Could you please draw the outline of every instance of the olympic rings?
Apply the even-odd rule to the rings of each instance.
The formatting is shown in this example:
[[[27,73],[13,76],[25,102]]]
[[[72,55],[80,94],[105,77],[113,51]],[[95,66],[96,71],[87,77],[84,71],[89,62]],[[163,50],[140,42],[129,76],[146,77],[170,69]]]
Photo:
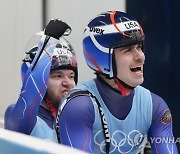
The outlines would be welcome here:
[[[118,150],[119,153],[125,154],[129,153],[134,149],[132,148],[141,149],[147,142],[147,134],[143,132],[143,133],[137,130],[133,130],[127,134],[120,130],[117,130],[113,132],[114,133],[110,136],[111,144],[110,153],[112,153],[116,150]],[[102,137],[103,135],[103,130],[101,129],[95,134],[94,139],[95,144],[99,147],[102,153],[106,153],[105,151],[106,143],[104,137]]]

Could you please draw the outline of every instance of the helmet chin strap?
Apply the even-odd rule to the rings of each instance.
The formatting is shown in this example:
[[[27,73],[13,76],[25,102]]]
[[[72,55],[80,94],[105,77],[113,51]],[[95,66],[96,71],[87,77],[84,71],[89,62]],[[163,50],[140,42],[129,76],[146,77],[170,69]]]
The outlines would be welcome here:
[[[126,96],[130,94],[129,93],[135,88],[128,85],[122,81],[117,77],[116,77],[112,79],[114,80],[114,81],[118,87],[122,95],[122,96]]]
[[[57,113],[57,110],[51,101],[48,97],[45,97],[44,100],[51,112],[54,117],[56,117]]]

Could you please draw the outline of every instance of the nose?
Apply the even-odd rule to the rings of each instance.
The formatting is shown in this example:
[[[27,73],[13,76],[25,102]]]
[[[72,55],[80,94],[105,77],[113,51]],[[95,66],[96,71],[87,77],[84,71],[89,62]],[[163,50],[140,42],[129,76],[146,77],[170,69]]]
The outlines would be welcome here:
[[[69,77],[64,77],[62,81],[62,85],[67,87],[70,86],[72,81],[71,80]]]
[[[64,77],[62,83],[62,85],[68,85],[69,83],[69,79],[66,77]]]
[[[134,60],[138,61],[142,61],[142,63],[145,59],[144,51],[143,53],[142,50],[140,50],[134,49]]]

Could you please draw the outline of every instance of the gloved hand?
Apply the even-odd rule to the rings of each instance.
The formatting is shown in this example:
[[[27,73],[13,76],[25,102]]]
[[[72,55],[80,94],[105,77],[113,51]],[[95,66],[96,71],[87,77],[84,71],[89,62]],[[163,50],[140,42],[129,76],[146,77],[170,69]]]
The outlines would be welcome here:
[[[70,34],[71,32],[71,27],[66,23],[60,20],[56,19],[54,19],[50,20],[50,21],[45,28],[45,35],[47,35],[55,38],[58,39],[62,36],[66,36]]]

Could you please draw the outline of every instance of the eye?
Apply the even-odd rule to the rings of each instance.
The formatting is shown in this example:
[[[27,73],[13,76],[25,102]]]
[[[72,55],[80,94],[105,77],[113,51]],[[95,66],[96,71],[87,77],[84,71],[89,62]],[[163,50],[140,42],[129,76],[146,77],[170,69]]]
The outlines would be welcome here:
[[[125,53],[133,51],[132,50],[132,48],[126,48],[124,51]]]
[[[62,75],[60,74],[52,74],[51,77],[54,78],[62,78]]]
[[[138,50],[141,50],[142,48],[142,44],[139,44],[137,47]]]
[[[74,80],[75,76],[74,74],[73,74],[69,76],[69,78]]]

